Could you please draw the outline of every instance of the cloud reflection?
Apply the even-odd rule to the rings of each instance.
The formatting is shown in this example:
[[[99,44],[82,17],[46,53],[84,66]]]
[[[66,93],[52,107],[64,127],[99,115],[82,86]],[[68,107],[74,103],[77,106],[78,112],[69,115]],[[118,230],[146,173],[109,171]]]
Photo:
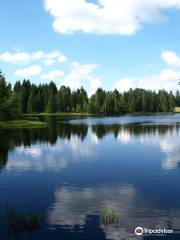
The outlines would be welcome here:
[[[172,129],[174,130],[170,130],[163,134],[165,135],[161,136],[156,131],[154,134],[148,135],[144,134],[140,137],[140,141],[142,144],[154,146],[158,146],[163,154],[164,155],[162,163],[162,168],[165,169],[173,169],[177,168],[180,163],[180,145],[179,141],[180,135],[180,131],[175,128]]]
[[[90,161],[96,159],[96,150],[97,142],[93,141],[89,141],[89,140],[82,142],[81,139],[76,136],[72,136],[70,140],[64,140],[58,139],[55,145],[43,144],[39,144],[28,147],[23,146],[17,147],[14,151],[10,152],[8,162],[6,166],[6,170],[19,171],[31,170],[40,171],[51,170],[56,171],[60,171],[65,168],[69,165],[76,162],[83,161]]]
[[[158,203],[151,199],[151,195],[147,200],[145,196],[140,195],[136,189],[131,185],[123,184],[125,185],[118,185],[95,187],[75,188],[77,187],[68,188],[64,187],[60,188],[55,191],[55,202],[49,207],[48,214],[48,224],[55,226],[59,226],[74,227],[79,225],[83,227],[86,223],[87,216],[94,215],[99,215],[102,208],[115,209],[117,214],[120,216],[120,228],[117,229],[112,227],[106,228],[100,224],[101,229],[105,232],[107,239],[119,240],[120,239],[136,239],[134,235],[133,235],[135,227],[139,226],[146,227],[168,227],[169,221],[175,229],[176,228],[180,227],[180,211],[177,211],[176,215],[168,209],[159,209]]]
[[[99,215],[102,208],[115,209],[121,217],[125,216],[129,216],[133,214],[124,206],[131,206],[135,200],[136,193],[134,188],[130,184],[125,186],[118,187],[112,186],[99,187],[79,188],[66,188],[64,187],[55,191],[55,201],[53,205],[49,207],[48,218],[48,223],[51,225],[65,225],[69,227],[74,227],[76,224],[81,226],[85,225],[86,221],[88,215]],[[122,239],[122,236],[126,237],[127,240],[128,233],[122,229],[105,229],[102,225],[101,227],[105,232],[107,236],[107,239]],[[128,219],[124,220],[127,224]]]

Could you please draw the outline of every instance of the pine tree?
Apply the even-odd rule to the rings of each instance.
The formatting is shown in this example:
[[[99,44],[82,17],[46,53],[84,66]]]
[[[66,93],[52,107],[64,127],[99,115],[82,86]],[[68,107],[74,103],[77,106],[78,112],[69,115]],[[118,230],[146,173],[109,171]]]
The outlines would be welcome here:
[[[51,94],[50,94],[48,101],[47,108],[47,112],[50,113],[55,113],[56,111],[56,102],[55,95]]]

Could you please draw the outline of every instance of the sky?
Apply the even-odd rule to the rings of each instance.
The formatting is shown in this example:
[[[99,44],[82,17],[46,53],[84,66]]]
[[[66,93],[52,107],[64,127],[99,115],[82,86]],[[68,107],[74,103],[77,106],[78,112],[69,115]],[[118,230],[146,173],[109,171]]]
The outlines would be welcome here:
[[[82,86],[88,91],[89,95],[95,92],[98,87],[102,87],[106,90],[112,90],[116,88],[121,92],[137,87],[154,90],[165,89],[169,91],[176,91],[178,87],[177,83],[180,76],[180,0],[103,0],[33,0],[29,1],[21,0],[7,0],[0,2],[0,67],[8,82],[14,83],[18,80],[29,79],[34,83],[38,84],[43,83],[48,83],[52,80],[56,83],[59,88],[62,84],[68,86],[73,90]]]

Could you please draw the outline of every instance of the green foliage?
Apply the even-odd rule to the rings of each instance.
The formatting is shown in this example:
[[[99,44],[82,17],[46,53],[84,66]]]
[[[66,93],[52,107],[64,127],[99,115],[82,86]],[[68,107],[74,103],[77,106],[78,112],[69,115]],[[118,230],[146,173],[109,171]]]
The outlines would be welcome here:
[[[55,83],[51,82],[48,84],[39,85],[31,84],[29,80],[23,80],[23,82],[17,81],[14,86],[13,90],[11,89],[11,85],[7,83],[2,73],[0,71],[0,120],[19,119],[21,114],[32,113],[44,113],[42,112],[51,113],[86,113],[106,115],[114,115],[140,113],[144,113],[148,112],[152,113],[161,112],[174,112],[175,107],[180,107],[180,95],[178,90],[176,94],[162,90],[158,92],[136,88],[136,89],[121,93],[115,89],[114,91],[107,91],[107,92],[100,88],[88,99],[87,93],[83,87],[71,92],[70,88],[62,85],[58,91]]]
[[[55,95],[54,95],[51,93],[48,100],[47,107],[47,111],[48,113],[52,113],[56,112],[56,102]]]
[[[5,78],[2,74],[0,70],[0,104],[2,104],[8,99],[10,91],[9,87],[6,82],[5,79]]]
[[[118,229],[119,225],[119,216],[116,211],[115,209],[111,209],[113,210],[105,208],[103,210],[102,208],[101,215],[101,223],[107,227],[110,226],[117,227]]]
[[[176,93],[176,106],[179,107],[180,107],[180,94],[178,90]]]
[[[31,89],[31,85],[29,80],[23,80],[22,87],[21,85],[20,98],[20,112],[25,113],[29,112],[28,111],[27,107],[28,103],[28,100],[30,95]]]
[[[70,88],[65,86],[61,86],[59,92],[58,90],[57,99],[57,111],[64,112],[70,112],[71,108],[71,92]]]

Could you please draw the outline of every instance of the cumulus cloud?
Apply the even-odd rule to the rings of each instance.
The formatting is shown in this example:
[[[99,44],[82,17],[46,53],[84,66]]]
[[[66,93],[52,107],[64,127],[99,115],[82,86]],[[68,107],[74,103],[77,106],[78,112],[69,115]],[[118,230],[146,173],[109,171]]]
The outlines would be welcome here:
[[[120,92],[127,91],[131,88],[133,89],[137,87],[140,88],[154,90],[165,89],[169,91],[171,90],[176,92],[177,88],[177,84],[178,80],[180,77],[180,68],[179,70],[180,64],[180,58],[175,52],[171,51],[163,51],[161,55],[161,59],[165,61],[166,64],[171,65],[171,69],[170,66],[163,68],[159,73],[143,76],[145,77],[130,77],[132,76],[123,77],[118,81],[115,83],[114,87],[120,91]]]
[[[64,74],[64,72],[60,70],[53,70],[51,71],[50,71],[47,73],[42,74],[40,77],[42,79],[47,79],[51,80],[59,78],[63,76]]]
[[[61,55],[58,57],[58,61],[61,63],[64,63],[68,61],[67,57],[65,55]]]
[[[14,71],[14,75],[17,77],[25,77],[36,76],[40,75],[40,80],[60,80],[56,83],[60,86],[62,85],[69,86],[73,90],[74,90],[83,86],[89,90],[88,93],[94,93],[98,87],[102,86],[100,78],[96,76],[95,71],[99,66],[95,64],[81,64],[78,62],[70,62],[66,56],[57,50],[54,50],[50,52],[38,51],[29,53],[27,52],[19,52],[13,53],[7,52],[0,54],[0,61],[16,64],[25,64],[33,62],[34,64],[25,68],[19,68]],[[58,69],[54,69],[53,65],[56,63],[64,63],[65,72]],[[47,66],[49,69],[49,71],[46,70]]]
[[[130,77],[123,78],[116,82],[115,87],[117,89],[121,92],[129,90],[130,88],[134,88],[136,87],[146,89],[154,90],[165,89],[170,91],[171,90],[175,91],[176,89],[177,91],[177,82],[180,76],[180,70],[176,70],[167,68],[166,69],[162,69],[158,74],[151,75],[140,78],[136,78]]]
[[[28,62],[30,58],[30,55],[28,53],[24,52],[15,53],[13,54],[7,51],[5,52],[0,54],[0,61],[6,62],[9,63],[14,63],[12,64],[21,63]]]
[[[95,93],[97,89],[102,87],[102,83],[100,79],[101,78],[95,78],[91,80],[90,85],[90,93],[89,94],[91,95]]]
[[[171,8],[180,9],[180,0],[158,0],[154,1],[140,0],[99,0],[95,3],[84,0],[44,0],[44,6],[47,11],[54,17],[53,26],[54,30],[63,34],[71,34],[75,32],[79,31],[87,33],[102,34],[111,34],[132,35],[143,28],[144,24],[149,23],[163,21],[167,17],[162,13],[166,10]]]
[[[26,68],[21,69],[17,69],[14,74],[15,74],[15,76],[21,77],[25,77],[36,76],[40,75],[42,71],[42,68],[38,65],[33,65],[31,66],[30,66]]]
[[[166,50],[168,51],[164,51],[161,56],[164,61],[169,65],[176,66],[176,67],[180,67],[180,57],[176,55],[178,54],[174,53],[176,52],[170,51]]]
[[[18,52],[12,53],[8,51],[5,52],[0,54],[0,61],[14,64],[18,64],[27,63],[33,61],[42,60],[47,65],[52,65],[55,60],[62,63],[66,62],[68,60],[67,57],[58,50],[55,50],[51,52],[47,53],[43,51],[39,50],[40,51],[30,52],[32,53],[24,52]]]
[[[50,59],[46,59],[45,61],[44,59],[44,65],[47,66],[52,66],[54,64],[54,60]]]
[[[115,88],[121,92],[126,91],[127,91],[131,88],[135,88],[135,84],[136,80],[135,78],[126,77],[124,78],[123,78],[116,82],[115,87]]]
[[[98,67],[98,65],[94,64],[81,64],[77,62],[73,62],[70,66],[71,70],[70,71],[67,75],[64,76],[63,80],[60,85],[62,85],[69,86],[72,90],[82,87],[80,86],[88,85],[90,94],[95,92],[97,88],[101,86],[101,82],[100,78],[95,76],[94,72]]]

